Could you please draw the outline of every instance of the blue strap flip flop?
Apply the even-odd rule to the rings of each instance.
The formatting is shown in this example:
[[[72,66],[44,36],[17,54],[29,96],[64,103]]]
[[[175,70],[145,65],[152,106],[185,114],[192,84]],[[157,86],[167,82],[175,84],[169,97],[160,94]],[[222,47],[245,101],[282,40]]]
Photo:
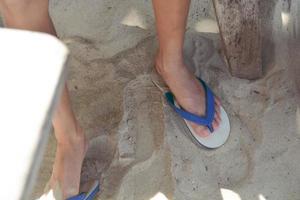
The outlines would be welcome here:
[[[97,194],[100,190],[100,188],[99,181],[95,181],[95,182],[91,188],[87,193],[82,193],[73,197],[68,198],[67,200],[93,200]]]
[[[207,148],[212,149],[218,148],[222,146],[226,142],[229,137],[230,131],[230,124],[228,116],[226,112],[222,106],[221,106],[220,110],[220,114],[221,120],[219,127],[214,131],[212,124],[214,120],[215,110],[215,104],[214,95],[212,91],[202,79],[197,78],[202,85],[205,91],[206,99],[206,109],[205,116],[199,116],[189,112],[180,107],[176,101],[175,97],[170,91],[166,91],[163,86],[160,85],[161,82],[155,74],[152,78],[153,83],[162,91],[163,91],[166,99],[168,103],[173,109],[177,114],[183,118],[191,134],[193,139],[199,144]],[[202,137],[195,133],[189,122],[193,122],[200,125],[205,126],[209,129],[210,135],[206,137]]]

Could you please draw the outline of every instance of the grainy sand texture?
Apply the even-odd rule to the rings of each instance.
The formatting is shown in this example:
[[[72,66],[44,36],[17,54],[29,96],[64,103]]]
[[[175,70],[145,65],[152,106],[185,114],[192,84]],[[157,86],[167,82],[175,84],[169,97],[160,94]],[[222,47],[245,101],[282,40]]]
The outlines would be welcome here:
[[[82,187],[92,180],[97,179],[101,181],[102,192],[97,198],[103,200],[264,200],[300,200],[300,128],[296,124],[296,97],[293,80],[287,70],[289,66],[283,50],[284,39],[288,33],[282,23],[282,8],[286,1],[271,1],[262,4],[264,31],[264,49],[263,54],[264,78],[250,81],[232,77],[224,62],[220,41],[211,0],[192,1],[185,44],[185,52],[186,62],[196,74],[205,79],[222,101],[229,115],[232,129],[230,139],[222,148],[215,150],[207,150],[194,144],[187,135],[187,129],[182,121],[167,105],[158,89],[152,83],[150,77],[157,46],[151,0],[87,0],[83,1],[65,0],[52,0],[51,5],[51,14],[60,37],[69,47],[72,53],[68,65],[69,69],[68,84],[71,94],[74,110],[90,141],[90,145],[83,165],[82,176]],[[33,198],[40,196],[50,176],[55,153],[55,140],[52,134],[50,139],[34,192]]]

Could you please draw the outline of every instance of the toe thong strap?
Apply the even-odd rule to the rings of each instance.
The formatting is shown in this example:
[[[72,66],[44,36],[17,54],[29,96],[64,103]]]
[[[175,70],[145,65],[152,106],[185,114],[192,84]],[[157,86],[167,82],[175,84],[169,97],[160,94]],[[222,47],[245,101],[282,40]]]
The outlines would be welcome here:
[[[86,194],[84,193],[82,193],[78,195],[73,197],[68,198],[67,200],[84,200],[86,196]]]
[[[99,181],[95,181],[94,185],[90,190],[89,192],[85,193],[80,193],[80,194],[67,199],[68,200],[93,200],[97,194],[100,190],[99,183]]]
[[[214,119],[215,110],[214,95],[213,93],[203,80],[202,80],[198,78],[198,79],[203,86],[204,90],[205,90],[206,102],[206,107],[205,116],[202,117],[194,114],[187,111],[182,108],[176,106],[174,100],[174,96],[171,92],[167,92],[166,91],[165,96],[169,104],[174,110],[177,113],[183,118],[187,120],[195,123],[201,125],[207,126],[211,133],[214,131],[212,124]]]

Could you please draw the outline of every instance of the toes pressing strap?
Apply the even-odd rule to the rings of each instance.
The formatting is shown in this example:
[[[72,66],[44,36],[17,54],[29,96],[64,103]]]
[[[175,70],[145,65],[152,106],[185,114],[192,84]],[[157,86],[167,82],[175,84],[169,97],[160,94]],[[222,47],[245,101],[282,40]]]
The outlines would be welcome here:
[[[214,97],[213,93],[203,80],[202,80],[198,78],[198,79],[203,86],[204,90],[205,90],[206,102],[206,107],[205,116],[202,117],[186,111],[182,108],[177,107],[174,102],[174,96],[171,92],[167,92],[166,91],[165,96],[167,100],[170,105],[174,110],[177,113],[183,118],[187,120],[195,123],[201,125],[207,126],[211,133],[214,131],[212,125],[214,118],[215,112],[215,108]]]

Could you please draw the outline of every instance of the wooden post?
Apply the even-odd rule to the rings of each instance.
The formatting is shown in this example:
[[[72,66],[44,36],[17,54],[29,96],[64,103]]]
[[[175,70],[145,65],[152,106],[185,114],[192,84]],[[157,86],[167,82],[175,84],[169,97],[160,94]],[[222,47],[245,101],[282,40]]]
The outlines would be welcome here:
[[[261,22],[259,12],[259,0],[213,0],[220,31],[220,33],[223,44],[228,65],[233,76],[241,78],[252,79],[256,79],[262,77],[262,70],[261,55],[262,49]]]

